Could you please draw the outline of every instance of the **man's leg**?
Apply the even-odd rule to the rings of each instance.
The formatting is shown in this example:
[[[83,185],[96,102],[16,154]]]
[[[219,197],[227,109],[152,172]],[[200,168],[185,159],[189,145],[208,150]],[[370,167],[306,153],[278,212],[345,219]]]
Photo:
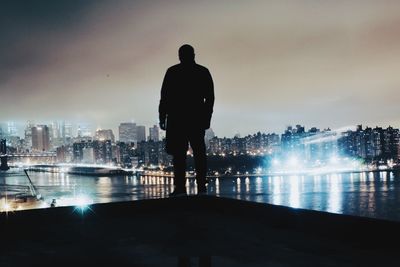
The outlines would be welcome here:
[[[206,148],[204,138],[205,132],[204,130],[200,130],[200,131],[192,133],[190,137],[190,142],[193,150],[196,172],[196,179],[199,193],[204,193],[206,190],[205,184],[206,184],[207,165],[206,152]]]
[[[186,179],[185,175],[186,169],[186,151],[182,152],[176,153],[173,155],[174,175],[174,180],[175,190],[173,191],[180,192],[186,192]]]

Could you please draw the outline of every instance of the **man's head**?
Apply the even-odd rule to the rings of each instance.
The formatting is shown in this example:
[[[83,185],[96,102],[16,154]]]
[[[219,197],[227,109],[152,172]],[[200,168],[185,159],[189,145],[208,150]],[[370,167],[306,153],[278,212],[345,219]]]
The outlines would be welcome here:
[[[182,64],[183,63],[189,63],[194,62],[195,55],[194,50],[194,49],[191,45],[187,44],[183,44],[179,49],[179,58]]]

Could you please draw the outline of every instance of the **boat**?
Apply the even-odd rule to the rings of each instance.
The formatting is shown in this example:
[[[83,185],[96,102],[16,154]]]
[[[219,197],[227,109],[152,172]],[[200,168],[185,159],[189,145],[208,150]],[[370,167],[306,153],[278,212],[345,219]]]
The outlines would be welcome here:
[[[54,165],[35,165],[28,168],[29,171],[43,172],[58,173],[63,173],[79,175],[96,176],[109,176],[124,175],[128,175],[133,173],[133,171],[125,170],[119,167],[97,166],[76,166]]]
[[[27,185],[15,184],[7,184],[7,176],[16,175],[22,175],[19,173],[13,173],[6,171],[1,171],[0,174],[4,181],[0,185],[0,212],[10,212],[20,210],[39,208],[44,208],[46,205],[41,195],[37,193],[36,188],[32,182],[26,170],[24,170],[25,177],[27,178]]]

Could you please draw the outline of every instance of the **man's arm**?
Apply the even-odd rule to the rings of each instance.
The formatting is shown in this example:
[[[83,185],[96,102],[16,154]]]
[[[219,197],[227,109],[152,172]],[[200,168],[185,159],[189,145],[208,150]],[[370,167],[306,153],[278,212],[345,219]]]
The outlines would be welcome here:
[[[205,110],[206,114],[205,129],[211,128],[210,127],[211,119],[213,111],[214,101],[215,101],[214,90],[214,86],[212,77],[209,71],[207,70],[206,76],[205,93]]]
[[[160,127],[162,130],[166,130],[167,107],[167,92],[169,84],[169,79],[170,74],[168,69],[166,73],[167,74],[165,74],[161,89],[161,96],[159,106],[159,123]]]

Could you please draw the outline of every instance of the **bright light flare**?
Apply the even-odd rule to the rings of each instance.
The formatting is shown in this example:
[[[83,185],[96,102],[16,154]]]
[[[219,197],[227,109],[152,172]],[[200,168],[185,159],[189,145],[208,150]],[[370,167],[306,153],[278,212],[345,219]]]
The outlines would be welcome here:
[[[340,159],[336,156],[332,156],[330,159],[330,163],[335,164],[337,164],[338,163]]]
[[[298,155],[290,155],[287,159],[283,159],[282,163],[279,162],[280,158],[276,158],[272,159],[271,173],[289,173],[293,174],[310,173],[314,174],[329,173],[338,172],[357,171],[364,170],[368,169],[366,165],[360,160],[352,158],[345,157],[341,157],[336,154],[334,154],[327,158],[317,159],[312,162],[304,160]]]
[[[88,210],[91,210],[90,205],[93,204],[93,201],[86,196],[77,196],[74,201],[75,208],[74,211],[77,210],[81,212],[82,213]]]
[[[14,209],[10,203],[5,200],[0,206],[0,212],[6,212],[4,213],[13,212],[14,210]]]
[[[291,167],[296,168],[294,167],[299,167],[299,161],[297,157],[294,156],[290,157],[290,158],[288,162],[288,165]]]
[[[9,203],[5,203],[3,207],[4,211],[8,212],[9,211],[11,210],[11,205]]]
[[[273,159],[272,164],[275,166],[279,166],[280,165],[280,161],[277,159]]]

